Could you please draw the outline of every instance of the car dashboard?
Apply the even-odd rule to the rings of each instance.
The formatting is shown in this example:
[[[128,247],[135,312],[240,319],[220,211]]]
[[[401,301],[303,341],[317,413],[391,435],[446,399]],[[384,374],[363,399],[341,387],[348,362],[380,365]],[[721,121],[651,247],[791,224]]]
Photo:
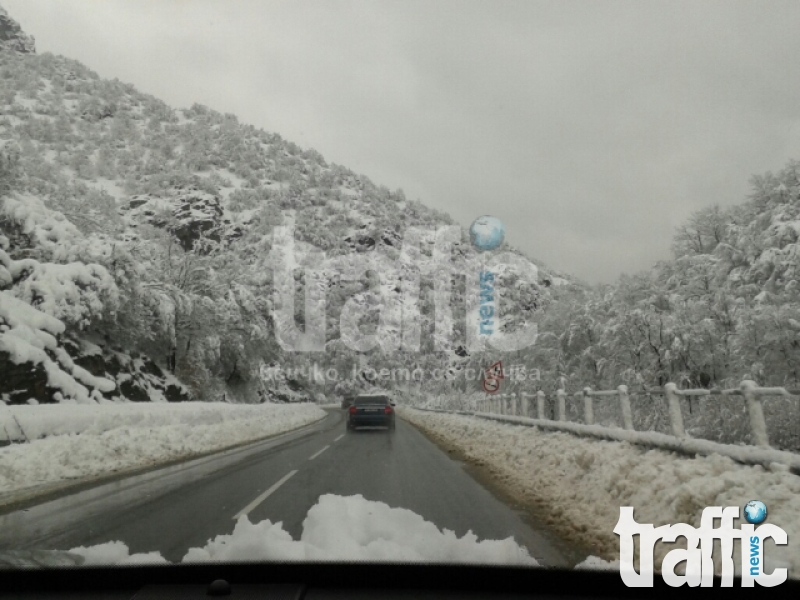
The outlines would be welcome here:
[[[733,587],[721,588],[717,579],[712,588],[672,588],[657,579],[653,588],[626,588],[617,572],[476,565],[392,564],[361,563],[222,563],[169,566],[94,567],[6,570],[0,576],[0,598],[55,600],[182,600],[207,599],[216,597],[247,600],[313,600],[430,599],[477,600],[537,598],[544,599],[571,598],[674,598],[678,595],[726,598],[750,597],[759,590],[741,587],[737,578]],[[800,598],[800,580],[791,580],[767,591],[770,598]]]

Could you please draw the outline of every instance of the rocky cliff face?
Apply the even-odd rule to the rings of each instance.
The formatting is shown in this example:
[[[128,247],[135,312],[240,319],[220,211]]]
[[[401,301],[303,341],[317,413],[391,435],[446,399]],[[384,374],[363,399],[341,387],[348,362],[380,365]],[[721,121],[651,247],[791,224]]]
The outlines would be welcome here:
[[[33,37],[23,32],[19,24],[9,16],[4,9],[0,6],[0,50],[10,50],[28,54],[35,53],[35,41]]]

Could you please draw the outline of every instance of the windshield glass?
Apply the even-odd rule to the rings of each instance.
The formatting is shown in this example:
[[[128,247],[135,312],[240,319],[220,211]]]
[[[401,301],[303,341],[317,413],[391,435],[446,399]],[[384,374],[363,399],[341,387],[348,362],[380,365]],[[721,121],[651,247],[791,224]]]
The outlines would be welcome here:
[[[653,578],[694,585],[716,575],[769,585],[800,576],[800,116],[796,73],[800,3],[616,3],[429,0],[146,2],[0,0],[0,332],[0,566],[171,563],[214,561],[331,561],[448,562],[613,570],[629,585],[649,585]]]

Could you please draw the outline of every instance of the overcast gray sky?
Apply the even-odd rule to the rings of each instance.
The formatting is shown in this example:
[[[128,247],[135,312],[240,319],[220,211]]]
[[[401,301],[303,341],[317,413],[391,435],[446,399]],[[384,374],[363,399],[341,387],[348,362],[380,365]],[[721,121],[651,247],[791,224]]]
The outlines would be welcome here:
[[[466,226],[478,215],[495,214],[506,223],[508,241],[551,266],[593,282],[614,280],[620,273],[644,269],[668,255],[672,232],[693,210],[717,202],[726,206],[745,200],[751,175],[782,168],[788,159],[800,157],[800,1],[642,1],[296,0],[0,0],[11,16],[36,38],[37,49],[76,58],[106,78],[118,78],[179,108],[199,102],[319,151],[327,158],[449,213]]]

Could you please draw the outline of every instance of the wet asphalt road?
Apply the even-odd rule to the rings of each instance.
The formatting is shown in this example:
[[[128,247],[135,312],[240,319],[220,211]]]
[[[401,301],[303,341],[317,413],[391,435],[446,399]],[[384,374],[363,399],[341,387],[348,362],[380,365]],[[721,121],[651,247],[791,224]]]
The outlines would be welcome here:
[[[216,535],[232,533],[236,516],[245,512],[253,523],[263,520],[280,521],[295,540],[300,537],[304,517],[322,494],[355,495],[411,510],[437,525],[454,531],[459,537],[471,530],[481,539],[504,539],[511,536],[543,564],[559,567],[570,563],[544,535],[530,527],[518,512],[509,507],[472,478],[461,463],[452,459],[407,422],[397,418],[397,431],[369,430],[346,433],[344,411],[330,408],[325,419],[307,427],[238,449],[160,469],[62,497],[22,510],[0,516],[0,550],[63,550],[121,539],[132,553],[158,551],[170,561],[180,561],[190,547],[202,546]]]

